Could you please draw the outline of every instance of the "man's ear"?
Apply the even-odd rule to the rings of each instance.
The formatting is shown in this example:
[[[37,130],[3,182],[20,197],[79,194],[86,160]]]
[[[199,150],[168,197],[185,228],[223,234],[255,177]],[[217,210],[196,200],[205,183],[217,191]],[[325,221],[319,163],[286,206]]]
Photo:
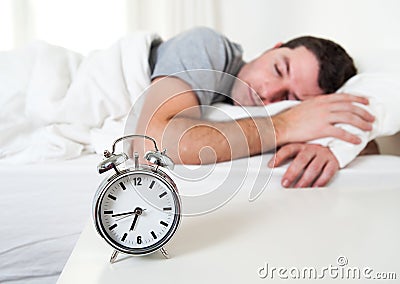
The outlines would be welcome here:
[[[273,48],[276,49],[274,48],[279,48],[284,44],[281,42],[279,42],[275,44]]]

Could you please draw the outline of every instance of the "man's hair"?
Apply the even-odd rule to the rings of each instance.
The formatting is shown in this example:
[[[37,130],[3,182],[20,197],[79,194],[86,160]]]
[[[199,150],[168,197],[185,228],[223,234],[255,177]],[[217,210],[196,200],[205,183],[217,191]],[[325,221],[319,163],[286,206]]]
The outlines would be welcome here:
[[[299,37],[285,43],[280,47],[287,47],[293,49],[297,47],[303,46],[313,53],[316,57],[319,63],[319,68],[318,83],[320,88],[326,93],[333,93],[345,83],[348,79],[356,74],[357,70],[354,64],[353,60],[341,46],[334,42],[329,40],[310,36],[302,36],[304,37]]]

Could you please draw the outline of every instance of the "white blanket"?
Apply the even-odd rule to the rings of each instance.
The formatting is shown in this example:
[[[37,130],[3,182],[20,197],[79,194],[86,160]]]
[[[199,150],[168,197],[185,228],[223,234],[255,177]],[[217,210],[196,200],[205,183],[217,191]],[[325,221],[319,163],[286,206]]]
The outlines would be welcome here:
[[[96,51],[85,57],[71,51],[42,42],[35,43],[21,50],[0,53],[0,103],[1,107],[0,118],[0,157],[5,161],[16,163],[75,158],[86,151],[103,150],[108,147],[113,139],[123,133],[125,118],[135,100],[150,83],[150,70],[148,62],[148,55],[152,41],[160,39],[155,34],[140,32],[122,39],[106,50]]]

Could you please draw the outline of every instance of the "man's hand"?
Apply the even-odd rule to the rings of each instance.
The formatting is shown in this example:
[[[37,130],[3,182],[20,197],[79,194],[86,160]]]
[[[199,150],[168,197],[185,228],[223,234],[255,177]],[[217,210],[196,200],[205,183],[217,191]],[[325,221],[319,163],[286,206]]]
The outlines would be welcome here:
[[[334,125],[340,123],[350,124],[365,131],[371,130],[374,117],[364,109],[352,103],[360,103],[368,106],[368,99],[362,97],[345,94],[333,94],[329,95],[321,95],[304,101],[300,104],[282,113],[272,117],[273,122],[276,132],[278,146],[288,143],[308,141],[324,137],[334,137],[358,145],[361,141],[358,137]]]
[[[282,165],[287,159],[294,158],[284,175],[282,179],[282,185],[285,187],[318,187],[325,186],[339,169],[339,163],[329,148],[320,145],[312,144],[293,143],[281,147],[270,161],[268,166],[275,167]]]

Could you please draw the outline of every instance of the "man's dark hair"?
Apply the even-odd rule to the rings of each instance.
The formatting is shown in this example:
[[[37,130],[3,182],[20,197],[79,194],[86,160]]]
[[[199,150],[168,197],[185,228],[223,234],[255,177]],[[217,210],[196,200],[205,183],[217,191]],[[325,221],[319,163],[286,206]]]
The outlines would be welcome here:
[[[316,57],[319,63],[319,68],[318,83],[320,88],[326,93],[333,93],[345,83],[348,79],[356,74],[357,70],[354,64],[353,60],[341,46],[334,42],[329,40],[310,36],[304,36],[296,38],[285,43],[280,47],[287,47],[293,49],[297,47],[303,46],[313,53]]]

